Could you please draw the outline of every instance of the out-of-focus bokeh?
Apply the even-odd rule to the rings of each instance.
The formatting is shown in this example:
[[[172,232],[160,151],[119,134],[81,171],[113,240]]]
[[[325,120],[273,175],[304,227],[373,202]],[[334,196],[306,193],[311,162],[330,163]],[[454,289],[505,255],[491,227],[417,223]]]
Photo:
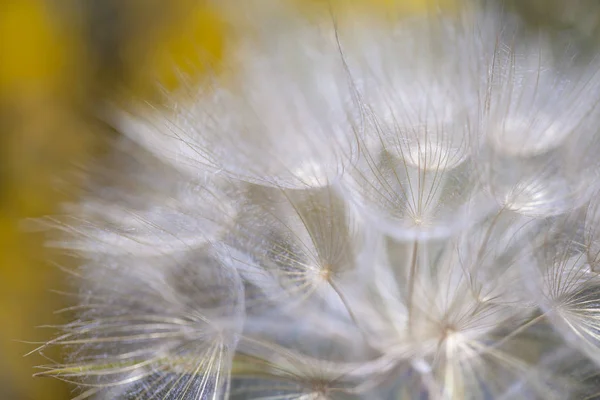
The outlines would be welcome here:
[[[0,298],[0,398],[4,400],[32,399],[39,400],[58,400],[72,398],[67,385],[52,379],[34,379],[35,366],[47,363],[42,356],[25,354],[37,346],[31,342],[47,340],[52,332],[39,326],[64,322],[55,311],[65,306],[68,298],[52,291],[67,290],[65,273],[51,264],[52,256],[44,246],[44,234],[29,230],[25,220],[53,214],[61,202],[76,199],[79,186],[85,178],[86,166],[105,150],[105,143],[114,133],[102,123],[98,111],[105,102],[117,102],[124,93],[160,103],[160,91],[171,89],[179,83],[171,65],[177,64],[189,73],[209,68],[208,62],[218,61],[222,48],[222,25],[217,14],[206,4],[184,0],[173,1],[139,0],[66,0],[58,1],[36,0],[2,0],[0,6]],[[53,358],[61,356],[50,351],[45,356]]]
[[[60,400],[71,398],[68,386],[52,379],[33,379],[34,366],[46,363],[40,355],[22,356],[36,346],[23,342],[47,340],[49,332],[36,326],[61,323],[60,314],[53,313],[65,305],[66,298],[50,290],[65,290],[65,273],[48,261],[53,259],[43,245],[44,235],[23,229],[23,221],[54,213],[61,202],[76,199],[81,182],[85,179],[86,166],[105,150],[106,144],[115,133],[102,122],[99,111],[106,102],[118,102],[126,96],[134,96],[160,105],[165,93],[182,85],[182,72],[185,76],[185,84],[198,84],[205,73],[218,71],[224,61],[227,40],[232,40],[232,29],[217,6],[220,2],[194,0],[1,0],[0,9],[0,325],[0,399]],[[600,3],[595,0],[510,0],[507,5],[521,13],[533,24],[559,30],[568,30],[593,43],[600,26]],[[355,7],[359,12],[389,10],[390,4],[402,4],[398,11],[411,12],[431,2],[427,0],[292,0],[301,3],[309,13],[322,11],[324,7]],[[234,6],[225,8],[235,11],[235,0],[222,0]],[[60,357],[49,352],[46,357]]]

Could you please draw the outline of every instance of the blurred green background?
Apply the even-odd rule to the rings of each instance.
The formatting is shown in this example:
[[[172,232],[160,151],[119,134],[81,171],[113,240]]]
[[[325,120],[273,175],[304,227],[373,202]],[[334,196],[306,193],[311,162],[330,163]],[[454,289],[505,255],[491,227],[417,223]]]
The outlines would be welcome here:
[[[64,289],[64,273],[47,261],[53,259],[45,247],[43,234],[22,231],[21,220],[53,213],[60,202],[76,198],[88,164],[105,151],[107,139],[116,133],[96,117],[96,110],[105,102],[117,102],[131,96],[160,104],[162,99],[160,87],[169,91],[179,86],[177,68],[197,78],[205,71],[218,69],[232,30],[217,9],[206,0],[0,0],[0,325],[0,399],[9,400],[31,399],[67,399],[71,397],[69,388],[57,380],[32,378],[36,365],[47,363],[41,355],[22,356],[36,346],[22,342],[47,340],[53,332],[35,327],[65,322],[54,311],[65,306],[66,299],[50,291]],[[505,5],[520,12],[532,25],[568,32],[584,44],[594,48],[600,33],[600,2],[596,0],[512,0]],[[432,3],[427,0],[404,0],[413,4]],[[59,357],[51,351],[44,356]]]

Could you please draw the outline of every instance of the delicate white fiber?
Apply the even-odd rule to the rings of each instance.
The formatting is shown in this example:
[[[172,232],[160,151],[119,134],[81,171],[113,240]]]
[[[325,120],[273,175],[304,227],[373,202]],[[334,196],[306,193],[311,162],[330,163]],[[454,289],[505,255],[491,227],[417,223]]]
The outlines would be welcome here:
[[[173,93],[169,113],[158,112],[147,106],[135,106],[131,113],[118,113],[115,123],[125,133],[177,167],[192,174],[207,168],[221,170],[232,177],[269,186],[295,188],[325,186],[337,178],[352,158],[357,146],[356,137],[360,130],[359,110],[332,30],[318,30],[297,18],[279,14],[278,19],[264,21],[267,26],[253,23],[253,31],[237,43],[231,62],[234,75],[212,80],[201,88],[184,88],[181,93]]]
[[[62,311],[73,318],[39,352],[55,345],[67,350],[67,361],[53,363],[38,373],[74,383],[81,389],[76,398],[135,399],[387,400],[592,399],[600,393],[597,377],[600,360],[600,223],[599,210],[600,158],[598,62],[568,40],[556,42],[496,8],[460,7],[445,15],[431,11],[413,16],[338,14],[332,4],[325,15],[296,10],[278,1],[223,4],[236,28],[247,33],[230,44],[227,67],[198,86],[184,85],[179,92],[168,93],[166,109],[133,102],[111,114],[114,125],[125,134],[96,171],[80,203],[43,222],[59,231],[51,243],[81,264],[72,272],[78,303]]]

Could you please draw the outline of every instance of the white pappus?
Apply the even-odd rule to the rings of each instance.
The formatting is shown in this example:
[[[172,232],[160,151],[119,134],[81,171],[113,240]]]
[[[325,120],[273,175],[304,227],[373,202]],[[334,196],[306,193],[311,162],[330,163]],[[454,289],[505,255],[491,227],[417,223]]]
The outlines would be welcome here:
[[[64,346],[68,360],[43,367],[41,374],[74,383],[81,389],[76,398],[326,400],[361,399],[592,399],[600,390],[594,379],[600,367],[600,220],[596,194],[600,188],[600,131],[600,57],[582,58],[576,44],[556,41],[498,9],[470,4],[448,13],[430,12],[407,16],[335,15],[308,16],[280,2],[256,2],[236,16],[250,32],[231,47],[231,69],[174,93],[166,109],[138,103],[111,113],[112,123],[124,134],[113,154],[120,161],[102,173],[119,176],[114,184],[96,184],[82,202],[44,221],[62,234],[51,243],[81,261],[74,273],[79,304],[65,310],[76,315],[57,337],[42,346]]]

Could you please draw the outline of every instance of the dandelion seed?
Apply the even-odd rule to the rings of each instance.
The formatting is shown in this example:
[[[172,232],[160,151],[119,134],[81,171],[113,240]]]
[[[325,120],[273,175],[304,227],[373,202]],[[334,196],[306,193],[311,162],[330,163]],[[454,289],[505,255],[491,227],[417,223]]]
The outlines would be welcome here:
[[[581,224],[582,212],[567,216],[556,222],[552,230],[542,237],[538,256],[539,260],[536,267],[528,269],[532,279],[530,287],[539,298],[539,304],[551,318],[557,327],[573,345],[577,346],[596,362],[599,362],[600,337],[599,310],[598,305],[600,282],[599,276],[592,268],[588,261],[589,249],[585,242],[585,233]],[[556,231],[568,233],[558,235]]]
[[[479,37],[469,34],[474,27],[460,21],[417,18],[407,21],[400,20],[391,28],[369,27],[363,38],[348,35],[344,49],[366,113],[365,138],[361,143],[361,159],[347,174],[342,182],[346,195],[370,218],[384,228],[387,233],[399,238],[424,238],[444,236],[460,228],[467,219],[463,215],[468,210],[474,215],[476,210],[484,214],[490,210],[482,204],[484,195],[479,191],[476,167],[470,161],[470,142],[473,135],[478,135],[478,113],[484,72],[479,70],[478,61],[485,54],[478,42]]]
[[[344,288],[355,279],[360,279],[361,274],[366,272],[366,267],[363,263],[367,258],[368,245],[370,241],[368,234],[340,197],[330,188],[299,191],[264,189],[256,187],[247,219],[240,221],[232,236],[232,247],[238,250],[240,273],[257,286],[269,298],[277,304],[295,304],[301,306],[316,299],[344,310]]]
[[[123,131],[177,167],[194,174],[199,170],[216,169],[238,179],[270,186],[291,188],[322,187],[335,180],[354,156],[356,149],[356,135],[359,129],[358,108],[352,94],[341,57],[337,49],[333,34],[287,14],[277,14],[276,18],[265,22],[266,26],[252,24],[253,32],[240,39],[231,56],[234,75],[222,78],[216,77],[205,87],[197,89],[185,88],[183,94],[174,94],[169,112],[142,107],[131,114],[120,114],[116,123]]]
[[[73,349],[73,361],[48,368],[38,375],[51,376],[90,389],[89,395],[100,393],[110,393],[142,399],[160,397],[181,399],[196,398],[217,398],[229,391],[229,371],[232,357],[243,321],[244,312],[241,282],[234,271],[223,268],[205,249],[177,260],[169,257],[138,265],[114,261],[88,270],[82,291],[82,311],[77,321],[64,326],[62,335],[50,342],[45,346],[67,346]],[[84,393],[81,398],[89,397]]]
[[[460,229],[471,220],[465,214],[484,215],[493,210],[484,193],[480,191],[474,165],[469,162],[462,162],[455,168],[449,169],[429,167],[427,156],[441,157],[433,152],[437,145],[429,143],[427,139],[417,143],[423,150],[418,150],[413,160],[414,151],[401,158],[393,155],[386,149],[375,153],[365,153],[363,158],[348,172],[341,184],[343,192],[372,223],[376,224],[387,233],[400,239],[425,239],[448,236]],[[418,165],[411,165],[409,161],[416,161]]]
[[[163,165],[158,171],[145,171],[131,174],[132,165],[125,164],[119,172],[128,177],[121,177],[121,182],[104,196],[93,194],[80,204],[71,206],[65,216],[49,218],[46,223],[64,231],[66,235],[63,239],[52,244],[58,247],[92,255],[101,254],[151,256],[201,248],[211,241],[217,240],[232,224],[237,214],[237,205],[243,195],[244,188],[228,179],[206,173],[196,175],[195,179],[185,178]],[[123,197],[120,191],[122,187],[134,187],[140,181],[151,181],[158,187],[152,191],[147,183],[142,195]],[[129,157],[136,153],[140,149],[129,149]]]
[[[584,204],[596,189],[597,174],[596,155],[598,144],[595,123],[598,113],[598,87],[597,60],[577,62],[577,51],[570,45],[554,50],[545,36],[528,37],[519,32],[518,26],[508,24],[506,28],[499,37],[495,54],[490,66],[488,105],[484,118],[484,133],[481,137],[477,157],[483,166],[482,177],[500,204],[523,214],[540,217],[560,214],[574,209]]]
[[[524,38],[518,37],[517,27],[509,23],[500,36],[491,68],[490,97],[490,111],[487,117],[489,140],[495,149],[506,154],[524,157],[542,154],[559,146],[580,129],[585,129],[582,123],[589,115],[590,110],[596,108],[598,100],[596,89],[598,82],[595,60],[583,66],[577,65],[576,49],[568,45],[563,48],[553,48],[548,38],[542,33],[529,35]]]

